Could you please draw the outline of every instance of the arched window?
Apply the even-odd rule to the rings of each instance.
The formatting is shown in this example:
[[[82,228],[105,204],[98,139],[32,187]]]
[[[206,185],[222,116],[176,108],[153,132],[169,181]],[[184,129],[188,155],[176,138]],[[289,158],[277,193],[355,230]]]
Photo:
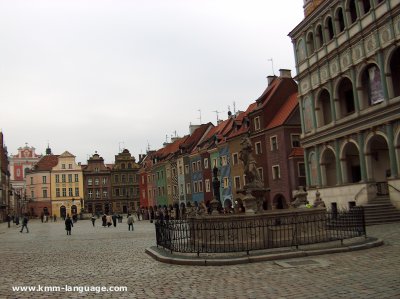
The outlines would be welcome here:
[[[325,27],[327,32],[328,41],[332,40],[334,36],[334,31],[332,19],[330,16],[326,19]]]
[[[363,0],[361,1],[363,8],[363,14],[367,14],[370,10],[371,9],[371,5],[370,0]]]
[[[317,106],[318,111],[317,116],[318,126],[320,127],[328,124],[332,122],[331,105],[331,101],[329,92],[325,89],[319,94]]]
[[[397,48],[393,54],[391,58],[390,65],[391,75],[393,94],[393,96],[396,97],[400,96],[400,83],[399,85],[400,79],[400,48]]]
[[[322,26],[320,25],[318,25],[316,31],[316,45],[317,49],[321,48],[324,43],[322,28]]]
[[[347,78],[343,78],[345,79],[342,79],[338,87],[338,98],[340,110],[340,116],[341,118],[346,117],[346,116],[355,112],[355,106],[353,88],[352,82]]]
[[[349,11],[350,23],[353,24],[357,19],[358,18],[356,4],[356,0],[350,0],[349,3]]]
[[[339,7],[336,13],[336,20],[337,26],[336,26],[339,31],[339,33],[343,32],[345,28],[345,25],[343,11],[341,7]]]
[[[306,54],[310,55],[314,53],[315,49],[314,40],[314,36],[312,32],[309,32],[307,35],[307,51],[308,53]]]
[[[336,171],[336,157],[332,149],[328,148],[322,153],[321,160],[321,172],[323,180],[323,185],[328,186],[334,186],[337,184]]]
[[[362,105],[364,109],[372,105],[374,105],[383,102],[384,99],[383,86],[378,66],[374,64],[369,64],[364,70],[362,74],[361,81]]]

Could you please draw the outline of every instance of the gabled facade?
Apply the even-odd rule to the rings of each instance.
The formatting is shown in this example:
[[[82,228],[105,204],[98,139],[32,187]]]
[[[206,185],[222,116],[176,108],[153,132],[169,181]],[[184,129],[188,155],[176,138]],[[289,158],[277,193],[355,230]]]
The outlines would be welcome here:
[[[128,149],[124,149],[122,152],[115,156],[115,162],[111,170],[111,185],[112,193],[110,202],[105,204],[105,210],[109,213],[129,213],[135,211],[139,206],[139,178],[138,173],[140,166],[136,162],[135,157],[131,155]]]
[[[0,221],[5,221],[7,214],[9,214],[11,205],[10,202],[10,194],[11,190],[10,179],[10,174],[8,169],[9,165],[6,145],[5,147],[4,143],[3,134],[0,130],[0,189]]]
[[[302,124],[302,144],[304,148],[305,166],[309,196],[314,199],[317,189],[328,207],[343,209],[355,204],[359,205],[367,203],[378,195],[369,188],[374,184],[389,190],[384,192],[389,194],[393,204],[400,208],[400,192],[394,191],[400,187],[399,173],[400,169],[400,90],[399,86],[400,72],[400,1],[381,0],[367,1],[338,1],[323,1],[307,0],[305,4],[305,19],[289,33],[293,43],[299,89],[298,98]]]
[[[39,216],[43,214],[53,216],[52,205],[52,195],[51,174],[52,170],[58,163],[58,155],[53,155],[48,147],[46,151],[47,154],[40,159],[30,170],[26,170],[26,195],[30,200],[28,206],[28,211],[31,216]]]
[[[111,169],[104,164],[104,160],[97,152],[91,156],[87,162],[87,165],[83,167],[84,189],[84,196],[85,212],[92,213],[98,215],[110,212],[106,209],[110,203],[111,197]]]
[[[84,191],[83,193],[83,174],[81,165],[75,162],[75,156],[66,151],[58,156],[58,163],[51,170],[51,181],[50,179],[51,186],[52,208],[52,214],[58,217],[65,217],[68,215],[73,216],[79,214],[83,208]]]

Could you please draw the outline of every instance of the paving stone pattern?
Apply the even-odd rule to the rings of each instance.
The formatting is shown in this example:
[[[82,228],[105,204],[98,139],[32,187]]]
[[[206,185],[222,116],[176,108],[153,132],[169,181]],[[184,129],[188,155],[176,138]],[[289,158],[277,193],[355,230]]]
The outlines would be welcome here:
[[[67,236],[62,221],[43,223],[35,219],[29,222],[29,233],[21,233],[14,223],[10,229],[5,223],[0,223],[0,265],[1,269],[0,282],[0,298],[197,298],[271,298],[275,299],[330,298],[400,298],[400,223],[368,227],[367,234],[385,240],[385,245],[372,249],[275,262],[274,261],[228,266],[183,266],[160,263],[145,254],[145,248],[155,245],[154,225],[146,221],[135,222],[135,231],[130,233],[124,217],[124,222],[116,227],[104,228],[100,226],[101,221],[97,220],[94,229],[90,221],[79,221],[74,225],[71,236]],[[12,286],[38,286],[126,286],[129,291],[121,292],[23,292],[14,292]],[[288,262],[291,267],[283,266],[283,262]]]

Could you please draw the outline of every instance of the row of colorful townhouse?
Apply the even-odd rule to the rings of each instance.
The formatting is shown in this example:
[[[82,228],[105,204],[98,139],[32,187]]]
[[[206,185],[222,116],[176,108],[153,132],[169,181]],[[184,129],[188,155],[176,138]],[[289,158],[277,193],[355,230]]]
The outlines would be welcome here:
[[[215,126],[211,123],[190,127],[190,134],[180,138],[175,138],[158,150],[148,152],[142,161],[139,173],[140,203],[141,207],[182,205],[189,202],[206,203],[212,200],[214,195],[213,188],[213,169],[217,167],[217,174],[220,185],[219,192],[223,206],[234,205],[241,200],[241,195],[238,191],[243,188],[246,183],[243,164],[240,159],[241,143],[244,137],[250,138],[253,146],[253,154],[258,166],[258,171],[265,185],[270,191],[265,195],[264,209],[285,208],[292,200],[294,191],[305,184],[305,176],[303,152],[300,146],[301,123],[297,99],[297,84],[293,79],[289,70],[280,70],[280,76],[268,76],[268,86],[261,96],[244,111],[229,114],[227,119],[219,122]]]

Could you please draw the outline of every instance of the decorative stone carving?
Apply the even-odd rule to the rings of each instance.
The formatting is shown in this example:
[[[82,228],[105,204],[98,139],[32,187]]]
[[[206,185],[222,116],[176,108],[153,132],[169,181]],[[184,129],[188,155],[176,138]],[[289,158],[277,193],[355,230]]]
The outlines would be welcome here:
[[[307,197],[308,193],[305,191],[304,190],[303,186],[299,186],[299,187],[294,196],[295,200],[291,203],[290,202],[290,207],[293,208],[305,208],[308,203]]]
[[[315,201],[313,205],[313,207],[319,207],[324,208],[326,207],[324,201],[323,202],[320,196],[320,192],[317,190],[316,194],[316,198]]]

